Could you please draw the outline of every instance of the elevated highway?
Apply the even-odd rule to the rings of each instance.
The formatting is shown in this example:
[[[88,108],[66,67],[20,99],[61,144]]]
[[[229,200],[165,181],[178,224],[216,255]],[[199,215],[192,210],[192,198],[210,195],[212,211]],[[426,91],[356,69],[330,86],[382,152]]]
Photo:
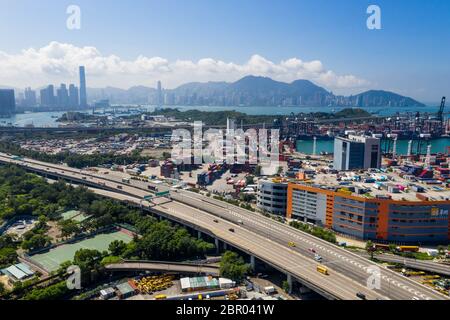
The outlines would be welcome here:
[[[447,297],[392,271],[344,249],[286,225],[265,217],[259,214],[190,192],[183,191],[171,192],[170,196],[173,201],[165,199],[156,199],[152,202],[143,201],[143,197],[147,194],[145,183],[132,180],[130,184],[125,184],[112,178],[89,172],[85,172],[64,166],[45,163],[30,159],[14,160],[8,155],[0,154],[0,162],[17,164],[32,172],[44,175],[52,175],[65,180],[90,186],[94,192],[103,196],[127,202],[150,212],[183,224],[210,236],[216,239],[216,244],[220,241],[237,248],[285,273],[288,277],[288,281],[296,280],[329,299],[356,299],[356,292],[364,293],[368,299],[393,299],[406,300],[417,299],[428,300],[449,299]],[[371,270],[379,267],[380,287],[371,290],[367,285]],[[327,265],[330,275],[324,275],[316,271],[317,263],[314,259],[311,248],[323,257],[322,264]],[[296,247],[288,247],[289,241],[295,241]]]

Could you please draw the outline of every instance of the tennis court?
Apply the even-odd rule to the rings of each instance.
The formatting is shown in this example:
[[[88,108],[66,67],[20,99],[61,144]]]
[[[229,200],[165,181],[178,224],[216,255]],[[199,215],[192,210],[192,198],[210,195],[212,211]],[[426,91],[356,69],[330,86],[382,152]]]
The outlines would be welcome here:
[[[62,245],[54,248],[44,253],[31,256],[31,260],[37,262],[49,272],[59,269],[60,264],[66,261],[72,261],[76,252],[80,249],[94,249],[100,251],[107,251],[109,244],[115,240],[121,240],[128,244],[132,240],[132,236],[126,232],[116,231],[117,232],[99,234],[91,238],[87,238],[76,243]]]
[[[61,216],[63,219],[64,220],[73,220],[79,223],[80,223],[89,218],[90,216],[84,214],[79,211],[75,210],[69,210],[69,211],[62,213]]]

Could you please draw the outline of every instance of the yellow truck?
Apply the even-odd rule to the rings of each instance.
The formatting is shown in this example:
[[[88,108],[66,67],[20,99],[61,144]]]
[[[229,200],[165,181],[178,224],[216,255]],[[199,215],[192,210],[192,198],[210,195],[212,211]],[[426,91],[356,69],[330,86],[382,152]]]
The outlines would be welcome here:
[[[317,271],[325,275],[329,275],[328,269],[324,266],[320,265],[317,266]]]

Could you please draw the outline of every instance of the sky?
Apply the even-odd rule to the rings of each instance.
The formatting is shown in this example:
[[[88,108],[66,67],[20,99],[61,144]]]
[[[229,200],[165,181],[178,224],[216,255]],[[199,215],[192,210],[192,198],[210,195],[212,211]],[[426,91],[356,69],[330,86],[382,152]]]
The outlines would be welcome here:
[[[159,79],[167,89],[187,82],[198,81],[234,81],[248,74],[267,76],[276,80],[289,82],[298,79],[307,79],[337,94],[354,94],[370,89],[383,89],[409,96],[424,102],[438,102],[443,95],[450,96],[450,1],[436,0],[316,0],[312,1],[298,0],[126,0],[0,0],[0,85],[21,88],[30,86],[34,88],[51,83],[77,83],[77,65],[86,65],[88,87],[113,86],[123,88],[139,85],[154,87]],[[381,30],[368,30],[366,22],[370,15],[366,12],[369,5],[378,5],[381,11]],[[80,7],[80,29],[67,29],[67,21],[70,16],[66,11],[71,4]]]

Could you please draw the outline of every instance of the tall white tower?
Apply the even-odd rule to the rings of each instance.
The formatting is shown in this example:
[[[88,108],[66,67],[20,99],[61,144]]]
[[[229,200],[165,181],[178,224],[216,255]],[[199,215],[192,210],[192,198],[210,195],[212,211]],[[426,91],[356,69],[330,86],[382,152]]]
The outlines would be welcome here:
[[[162,86],[161,81],[158,81],[157,84],[157,106],[159,109],[162,105],[163,100],[162,95]]]
[[[397,137],[395,137],[394,140],[393,144],[393,148],[392,157],[394,158],[396,157],[397,149]]]
[[[313,151],[312,153],[314,157],[316,154],[317,141],[317,137],[314,137],[313,140]]]
[[[408,143],[407,156],[410,157],[412,152],[412,142],[414,141],[410,140]]]
[[[428,144],[427,148],[427,152],[425,161],[425,165],[427,168],[431,166],[431,144]]]

